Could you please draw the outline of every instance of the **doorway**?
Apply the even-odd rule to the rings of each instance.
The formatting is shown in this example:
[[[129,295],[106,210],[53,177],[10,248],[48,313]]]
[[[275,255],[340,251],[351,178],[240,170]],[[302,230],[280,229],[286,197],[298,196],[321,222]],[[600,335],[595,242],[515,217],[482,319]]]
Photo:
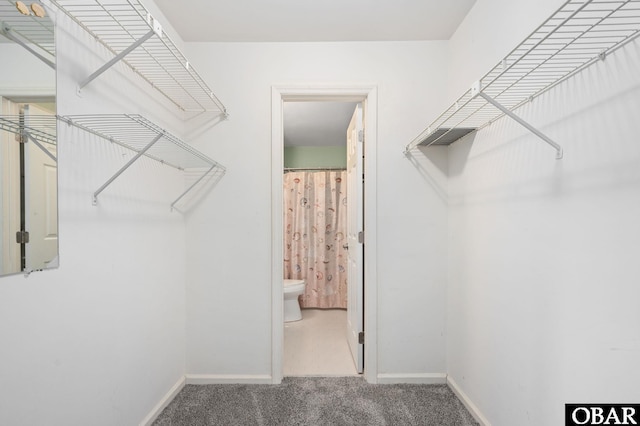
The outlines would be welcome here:
[[[377,110],[377,90],[375,86],[359,87],[310,87],[273,87],[272,93],[272,260],[272,381],[278,384],[283,378],[284,337],[283,304],[283,237],[284,233],[283,216],[284,124],[284,106],[286,102],[347,102],[363,105],[365,112],[364,131],[354,137],[366,142],[363,154],[367,159],[361,170],[366,177],[366,185],[363,194],[362,214],[367,219],[361,227],[367,239],[367,251],[359,262],[359,266],[365,265],[366,292],[360,302],[360,313],[361,323],[367,327],[367,335],[357,336],[356,347],[360,348],[364,366],[364,376],[367,381],[375,384],[377,375],[376,350],[376,311],[375,228],[375,158]],[[363,233],[354,237],[362,244]]]
[[[288,376],[350,376],[362,372],[362,360],[359,352],[351,353],[348,336],[352,319],[360,315],[355,335],[361,330],[362,303],[353,300],[353,286],[362,285],[362,280],[352,280],[351,265],[362,267],[361,262],[349,262],[350,255],[360,248],[348,242],[349,228],[362,222],[349,222],[350,212],[360,204],[353,197],[347,177],[348,140],[355,111],[362,111],[362,103],[323,101],[285,101],[283,107],[284,151],[284,196],[283,272],[285,283],[285,307],[283,375]]]

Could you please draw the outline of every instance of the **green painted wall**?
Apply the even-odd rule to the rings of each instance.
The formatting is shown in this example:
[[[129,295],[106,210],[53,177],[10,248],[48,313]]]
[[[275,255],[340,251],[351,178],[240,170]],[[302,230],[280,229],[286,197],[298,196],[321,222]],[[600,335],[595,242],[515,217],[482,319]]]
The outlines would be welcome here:
[[[294,147],[284,147],[284,168],[346,168],[346,145],[344,146],[338,146],[320,147],[316,146]]]

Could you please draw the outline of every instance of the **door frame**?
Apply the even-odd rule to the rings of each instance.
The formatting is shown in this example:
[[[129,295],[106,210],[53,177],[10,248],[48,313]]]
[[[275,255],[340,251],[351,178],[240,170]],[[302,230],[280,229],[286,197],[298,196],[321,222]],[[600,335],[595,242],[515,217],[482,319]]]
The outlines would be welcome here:
[[[272,349],[271,376],[274,384],[281,383],[283,376],[284,337],[283,298],[283,237],[284,233],[283,216],[283,181],[284,159],[283,106],[285,101],[317,101],[362,102],[365,110],[364,130],[365,134],[364,154],[365,158],[363,171],[365,176],[364,199],[364,230],[366,245],[364,256],[364,273],[365,277],[364,308],[365,341],[364,354],[364,379],[370,383],[377,383],[377,261],[376,230],[377,226],[376,206],[377,181],[376,177],[377,123],[377,85],[274,85],[272,89],[272,124],[271,193],[272,264],[271,271],[272,321],[271,325]]]

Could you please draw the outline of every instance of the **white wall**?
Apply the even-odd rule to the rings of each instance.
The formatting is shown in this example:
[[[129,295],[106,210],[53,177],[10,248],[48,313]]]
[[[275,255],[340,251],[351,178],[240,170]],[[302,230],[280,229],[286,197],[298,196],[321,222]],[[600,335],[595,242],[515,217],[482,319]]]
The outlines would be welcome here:
[[[565,157],[558,161],[552,148],[508,119],[499,120],[475,136],[453,144],[449,152],[449,285],[447,311],[447,372],[492,425],[540,425],[563,424],[565,402],[626,402],[640,400],[638,360],[640,356],[639,268],[636,256],[640,253],[640,147],[635,126],[640,105],[640,42],[636,41],[522,108],[517,112],[563,146]],[[481,41],[454,37],[452,58],[460,57],[472,50],[492,55],[494,43],[505,44],[505,33],[522,39],[561,4],[549,2],[543,17],[536,2],[517,1],[517,18],[507,24],[499,18],[499,3],[479,1],[475,7],[493,19],[474,19],[475,8],[459,31],[484,34]]]
[[[59,173],[60,269],[0,279],[0,425],[137,425],[185,373],[185,234],[183,216],[169,211],[169,204],[182,190],[182,177],[167,167],[145,158],[124,174],[102,193],[97,207],[91,206],[91,194],[133,154],[62,123],[59,127]],[[120,66],[109,71],[77,96],[76,82],[98,67],[100,49],[76,26],[61,18],[58,33],[58,111],[61,115],[95,113],[140,113],[178,133],[182,123],[175,119],[168,105],[147,94],[148,88]]]
[[[5,58],[11,58],[11,64],[24,64],[24,66],[6,66],[0,67],[0,92],[3,96],[18,94],[46,95],[51,96],[55,94],[55,71],[35,56],[19,45],[7,42],[3,42],[0,46],[0,57]]]
[[[187,369],[190,374],[235,377],[269,378],[271,373],[271,238],[282,238],[271,234],[271,98],[271,85],[306,84],[310,85],[373,84],[378,86],[378,142],[377,183],[378,250],[376,254],[378,278],[378,373],[394,377],[405,374],[420,378],[445,372],[444,340],[446,257],[446,204],[442,196],[446,158],[443,151],[437,151],[414,167],[402,152],[405,145],[423,129],[425,118],[436,114],[432,100],[444,94],[446,42],[412,42],[408,43],[207,43],[187,44],[187,54],[206,80],[210,82],[231,113],[230,119],[207,132],[205,124],[192,124],[198,147],[227,165],[228,173],[215,190],[187,219],[188,280],[187,303]]]

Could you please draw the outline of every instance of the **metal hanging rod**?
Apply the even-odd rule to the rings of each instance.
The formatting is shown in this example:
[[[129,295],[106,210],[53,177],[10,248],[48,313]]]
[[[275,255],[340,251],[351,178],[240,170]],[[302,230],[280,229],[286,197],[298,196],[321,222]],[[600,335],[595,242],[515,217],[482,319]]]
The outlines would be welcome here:
[[[162,26],[138,0],[52,0],[50,1],[90,34],[115,56],[80,83],[79,89],[84,87],[120,60],[184,112],[219,112],[226,116],[227,112],[225,107],[168,36],[162,30]]]
[[[150,158],[154,160],[182,171],[186,171],[203,174],[198,181],[181,194],[171,205],[172,207],[179,200],[207,175],[214,171],[221,173],[226,171],[225,167],[195,149],[156,124],[137,114],[119,114],[115,115],[79,115],[61,116],[60,120],[102,138],[110,141],[135,152],[137,154],[123,166],[99,188],[93,193],[92,202],[96,206],[100,194],[126,170],[143,156]]]
[[[537,135],[556,149],[556,158],[562,158],[562,148],[550,138],[512,112],[522,105],[554,87],[597,61],[605,60],[607,56],[638,37],[640,33],[640,0],[569,0],[489,72],[473,85],[411,142],[405,147],[405,154],[418,146],[449,145],[469,133],[481,129],[506,114]]]

